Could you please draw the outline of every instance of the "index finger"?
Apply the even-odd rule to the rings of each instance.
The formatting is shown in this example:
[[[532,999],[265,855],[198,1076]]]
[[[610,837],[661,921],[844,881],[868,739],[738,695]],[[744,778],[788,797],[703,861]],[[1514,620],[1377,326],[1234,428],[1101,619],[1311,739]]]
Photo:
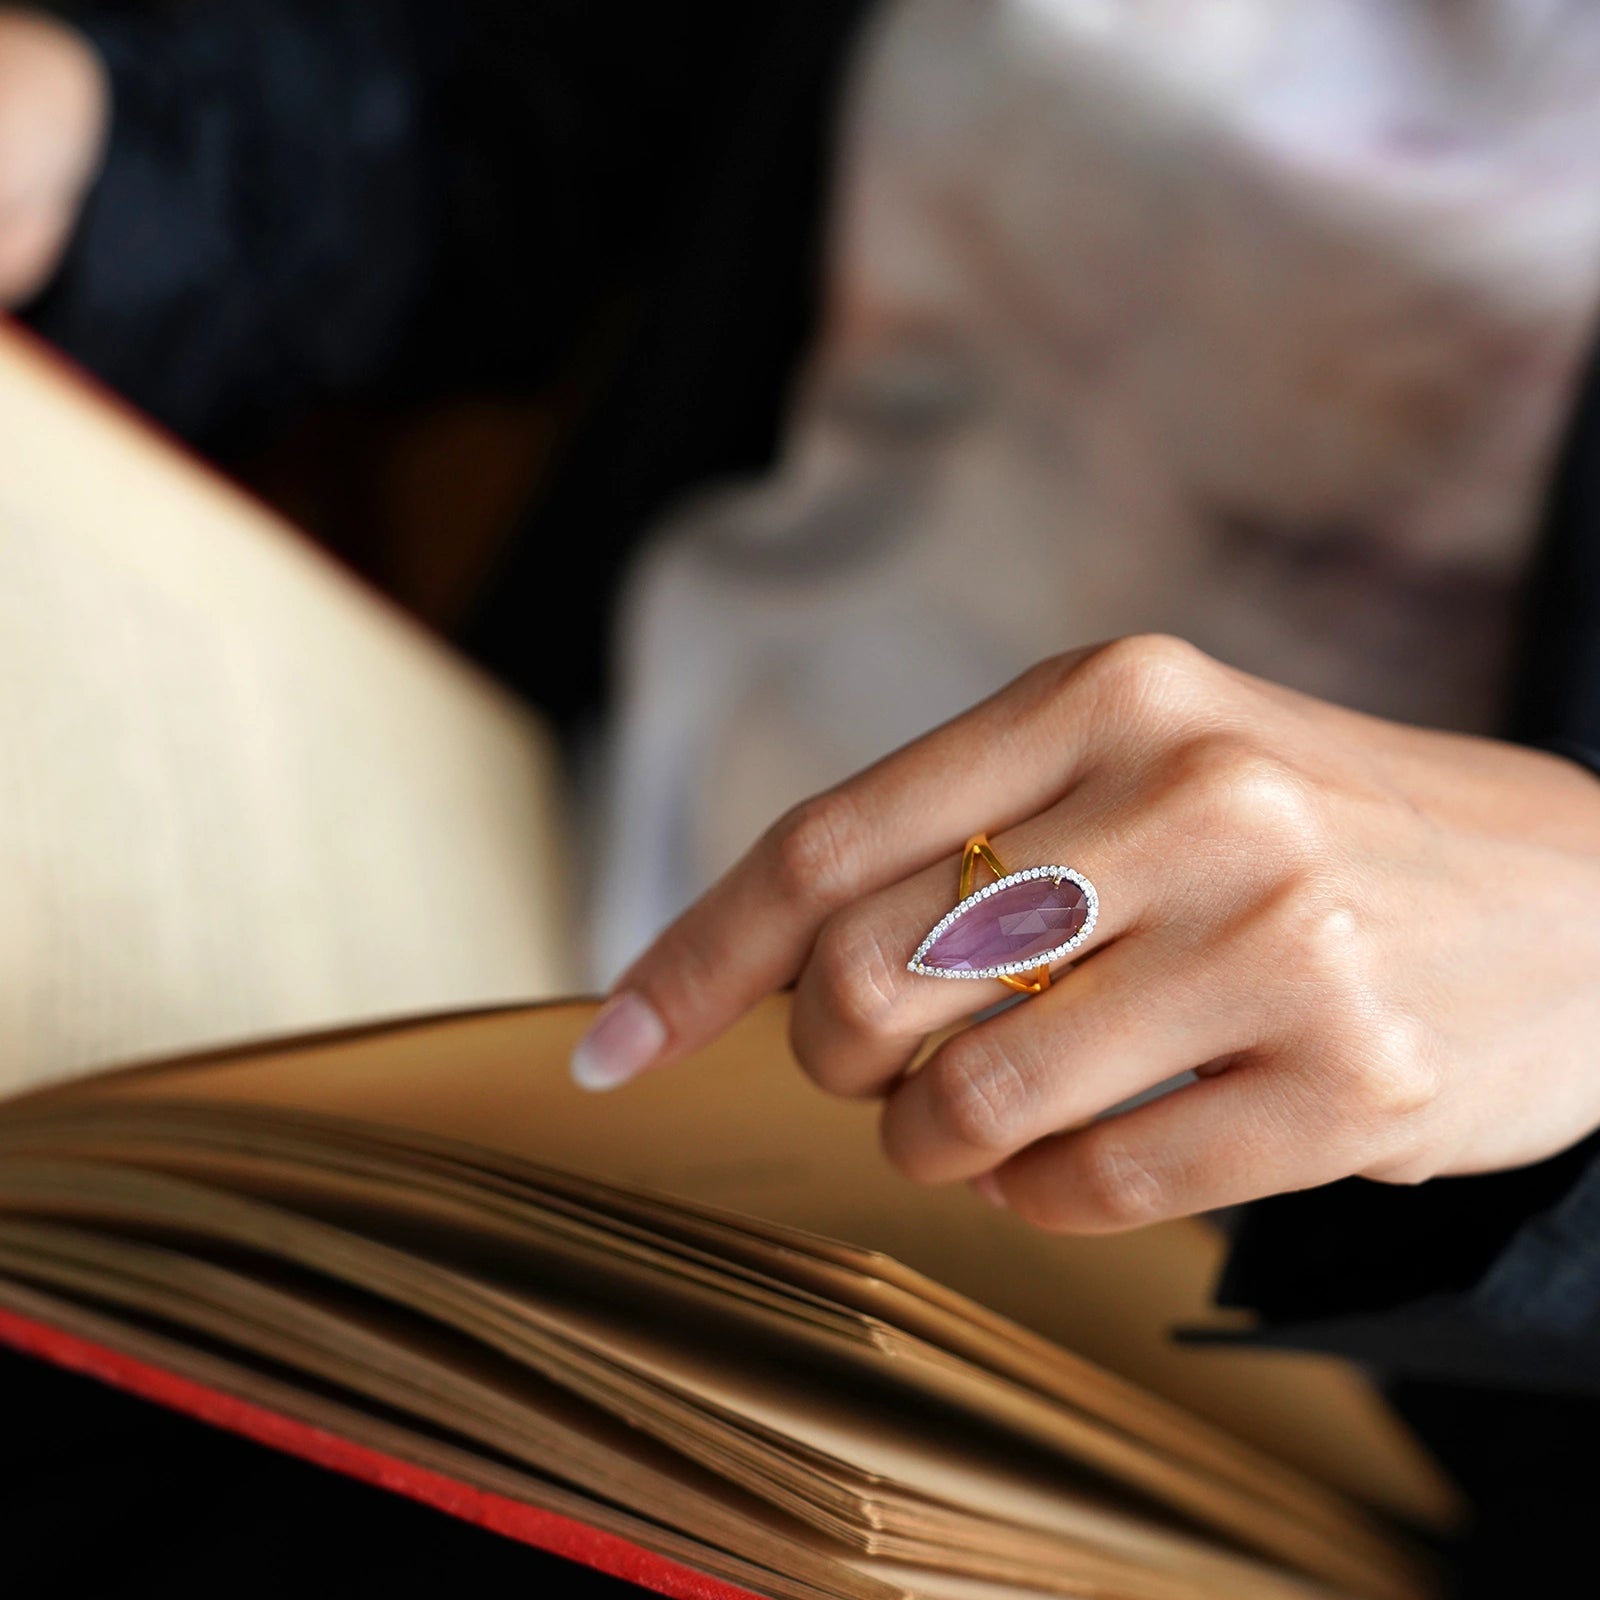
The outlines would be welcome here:
[[[1081,760],[1090,720],[1075,709],[1067,683],[1093,648],[1046,661],[967,712],[788,813],[713,887],[664,931],[624,974],[573,1054],[572,1075],[585,1088],[612,1088],[647,1068],[668,1065],[716,1038],[765,995],[795,981],[825,920],[841,906],[953,854],[978,827],[1002,830],[1036,813],[1066,789]]]

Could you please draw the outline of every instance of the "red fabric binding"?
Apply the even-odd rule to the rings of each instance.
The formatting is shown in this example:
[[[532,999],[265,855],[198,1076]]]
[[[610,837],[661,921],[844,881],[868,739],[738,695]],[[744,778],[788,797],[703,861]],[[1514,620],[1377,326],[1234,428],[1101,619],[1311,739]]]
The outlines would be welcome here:
[[[273,1448],[430,1506],[468,1522],[678,1600],[758,1600],[751,1592],[699,1572],[581,1522],[470,1486],[200,1384],[0,1307],[0,1343]]]

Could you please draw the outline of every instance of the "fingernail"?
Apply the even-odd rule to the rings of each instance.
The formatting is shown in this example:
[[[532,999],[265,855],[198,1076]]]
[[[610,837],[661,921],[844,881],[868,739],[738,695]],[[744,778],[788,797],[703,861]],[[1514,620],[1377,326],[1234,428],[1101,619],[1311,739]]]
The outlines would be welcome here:
[[[639,1075],[658,1056],[667,1039],[667,1028],[655,1010],[638,994],[627,990],[612,997],[600,1010],[572,1052],[570,1067],[571,1077],[577,1086],[594,1092],[612,1089]]]
[[[970,1186],[992,1206],[1004,1209],[1007,1203],[1001,1189],[996,1175],[992,1172],[986,1172],[969,1180]]]

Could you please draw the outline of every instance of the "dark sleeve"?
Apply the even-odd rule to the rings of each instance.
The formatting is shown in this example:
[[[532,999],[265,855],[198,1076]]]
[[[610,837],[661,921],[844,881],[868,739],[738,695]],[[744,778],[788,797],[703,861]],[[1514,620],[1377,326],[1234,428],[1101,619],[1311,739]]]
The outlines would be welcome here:
[[[1553,1158],[1520,1170],[1399,1188],[1354,1180],[1252,1206],[1237,1239],[1221,1298],[1260,1309],[1272,1342],[1333,1350],[1367,1362],[1391,1376],[1600,1395],[1600,1134]],[[1596,359],[1578,399],[1552,481],[1524,609],[1521,651],[1507,718],[1508,737],[1565,755],[1600,775],[1600,362]],[[1595,1039],[1594,1070],[1600,1075],[1600,1040]]]
[[[352,388],[383,370],[431,276],[441,180],[432,128],[438,84],[453,49],[445,13],[408,0],[225,0],[215,3],[79,11],[70,15],[100,49],[109,70],[113,102],[108,154],[62,269],[26,319],[140,407],[185,436],[205,438],[254,415],[282,412],[321,392]]]
[[[1561,753],[1600,774],[1600,356],[1597,352],[1578,400],[1547,504],[1542,539],[1525,598],[1522,649],[1508,713],[1510,736]]]

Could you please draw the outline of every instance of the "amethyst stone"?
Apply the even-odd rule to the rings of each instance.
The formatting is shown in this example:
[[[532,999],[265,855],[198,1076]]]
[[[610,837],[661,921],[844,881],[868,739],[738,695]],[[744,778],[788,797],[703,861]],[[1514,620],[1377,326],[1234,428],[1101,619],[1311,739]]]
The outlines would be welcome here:
[[[909,964],[910,970],[932,976],[981,978],[1025,971],[1059,958],[1086,938],[1093,925],[1097,904],[1094,890],[1082,876],[1064,867],[1043,867],[1012,874],[962,902],[932,930]]]

